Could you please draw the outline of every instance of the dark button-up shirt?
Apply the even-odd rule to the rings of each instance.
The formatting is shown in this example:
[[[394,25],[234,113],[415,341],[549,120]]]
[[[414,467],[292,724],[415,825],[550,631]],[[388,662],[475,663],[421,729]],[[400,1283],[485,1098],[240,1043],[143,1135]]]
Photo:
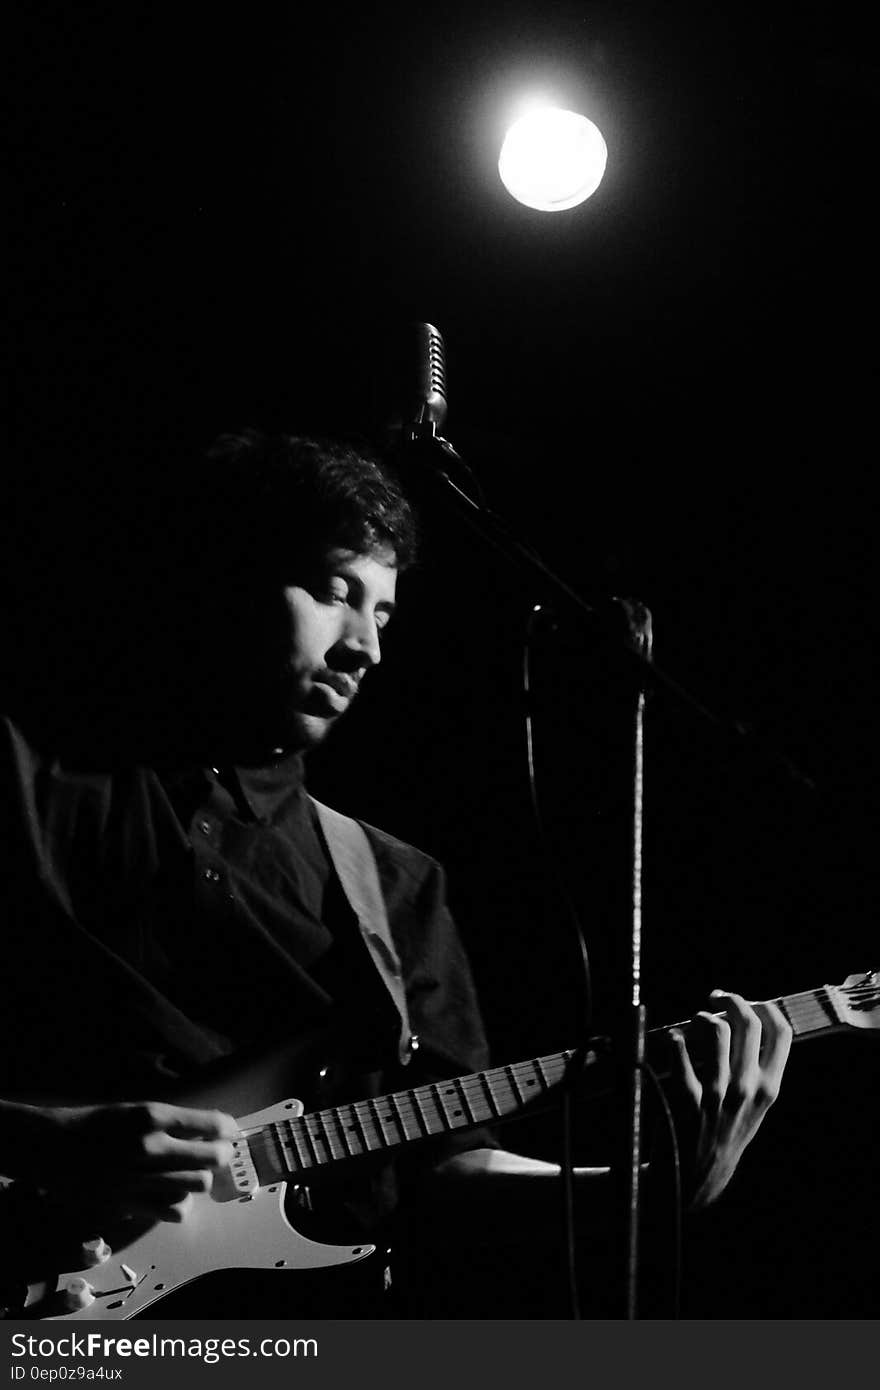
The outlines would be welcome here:
[[[382,980],[368,956],[328,857],[304,783],[301,758],[291,756],[263,769],[130,767],[93,773],[39,752],[13,723],[2,725],[3,977],[0,989],[2,1095],[86,1099],[161,1094],[167,1081],[194,1076],[216,1059],[328,1028],[371,1092],[476,1070],[488,1064],[486,1043],[468,964],[445,902],[442,870],[428,855],[366,826],[375,855],[393,937],[401,960],[411,1022],[421,1044],[412,1065],[402,1070],[394,1057],[398,1020]],[[482,1132],[448,1141],[459,1148],[488,1141]]]

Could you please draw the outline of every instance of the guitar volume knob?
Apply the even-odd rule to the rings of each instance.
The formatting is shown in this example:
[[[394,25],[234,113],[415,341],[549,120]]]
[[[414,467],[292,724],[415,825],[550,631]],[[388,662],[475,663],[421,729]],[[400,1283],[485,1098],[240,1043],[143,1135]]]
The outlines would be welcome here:
[[[83,1267],[91,1267],[106,1262],[112,1254],[111,1248],[104,1239],[99,1237],[82,1243]]]
[[[66,1311],[77,1311],[88,1307],[95,1302],[95,1294],[92,1286],[84,1278],[76,1277],[69,1280],[60,1293],[60,1302]]]

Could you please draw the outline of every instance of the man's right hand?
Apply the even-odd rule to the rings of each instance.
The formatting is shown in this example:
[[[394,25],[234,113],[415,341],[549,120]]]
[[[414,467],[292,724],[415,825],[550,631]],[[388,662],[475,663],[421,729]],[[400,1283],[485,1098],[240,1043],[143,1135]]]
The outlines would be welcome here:
[[[182,1221],[194,1194],[210,1192],[214,1172],[231,1163],[233,1152],[231,1141],[239,1131],[233,1117],[217,1111],[191,1109],[158,1102],[137,1102],[55,1110],[57,1141],[56,1156],[62,1160],[66,1181],[73,1181],[82,1199],[98,1202],[120,1216],[140,1219]]]
[[[183,1221],[194,1194],[210,1192],[214,1173],[231,1162],[237,1126],[232,1117],[219,1111],[191,1109],[160,1102],[127,1102],[92,1106],[58,1107],[3,1105],[0,1123],[7,1130],[3,1150],[13,1161],[4,1164],[9,1175],[46,1188],[53,1205],[74,1212],[77,1226],[94,1233],[119,1220]]]

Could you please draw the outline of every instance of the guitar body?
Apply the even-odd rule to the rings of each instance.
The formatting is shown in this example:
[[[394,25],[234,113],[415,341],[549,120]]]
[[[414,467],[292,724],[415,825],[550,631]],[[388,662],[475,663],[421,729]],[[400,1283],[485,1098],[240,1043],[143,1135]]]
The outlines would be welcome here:
[[[282,1181],[260,1188],[248,1160],[245,1138],[236,1145],[236,1158],[231,1168],[219,1175],[210,1194],[194,1196],[192,1209],[183,1223],[158,1223],[114,1245],[110,1259],[94,1267],[68,1271],[30,1288],[22,1315],[64,1321],[129,1319],[200,1276],[220,1270],[304,1270],[349,1264],[366,1259],[376,1248],[369,1244],[347,1246],[324,1244],[304,1237],[290,1224],[284,1208],[288,1184]],[[288,1100],[240,1118],[241,1134],[301,1115],[301,1102]]]

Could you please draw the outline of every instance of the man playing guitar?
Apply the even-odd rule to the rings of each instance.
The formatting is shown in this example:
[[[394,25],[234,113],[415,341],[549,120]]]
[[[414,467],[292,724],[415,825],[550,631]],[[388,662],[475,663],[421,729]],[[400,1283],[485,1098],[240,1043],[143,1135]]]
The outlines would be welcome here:
[[[347,1097],[370,1103],[402,1086],[416,1096],[415,1120],[374,1111],[376,1148],[424,1136],[403,1187],[405,1201],[467,1183],[469,1220],[526,1211],[544,1223],[557,1204],[559,1166],[505,1150],[467,1099],[461,1125],[440,1092],[418,1090],[488,1067],[488,1051],[468,962],[446,906],[442,870],[430,857],[367,825],[358,832],[379,883],[386,928],[360,908],[338,865],[349,851],[304,788],[305,761],[352,705],[364,679],[380,663],[383,637],[396,606],[398,581],[416,555],[413,513],[391,474],[375,460],[343,445],[248,432],[219,439],[192,483],[203,524],[164,576],[143,576],[150,601],[134,600],[128,627],[136,680],[115,703],[115,724],[69,717],[62,691],[48,724],[15,709],[4,723],[2,750],[5,920],[0,1170],[14,1181],[4,1201],[8,1266],[25,1230],[31,1265],[75,1269],[105,1262],[121,1228],[181,1227],[241,1160],[239,1119],[269,1100],[224,1104],[221,1085],[204,1105],[184,1099],[228,1063],[301,1040],[306,1066],[315,1056],[316,1099],[344,1065]],[[686,1201],[696,1209],[719,1197],[777,1094],[791,1039],[791,1025],[777,1004],[752,1005],[736,994],[717,991],[688,1032],[673,1035],[680,1088],[692,1120]],[[338,1237],[377,1242],[402,1193],[399,1169],[384,1154],[358,1168],[347,1162],[335,1198]],[[325,1151],[347,1160],[373,1145],[356,1106],[348,1129],[340,1111],[320,1141],[306,1133],[303,1166],[318,1169]],[[578,1185],[605,1183],[600,1170],[577,1169]],[[499,1118],[506,1104],[494,1091],[483,1118]],[[693,1035],[699,1035],[700,1070],[691,1056]],[[46,1316],[64,1315],[49,1297]]]

